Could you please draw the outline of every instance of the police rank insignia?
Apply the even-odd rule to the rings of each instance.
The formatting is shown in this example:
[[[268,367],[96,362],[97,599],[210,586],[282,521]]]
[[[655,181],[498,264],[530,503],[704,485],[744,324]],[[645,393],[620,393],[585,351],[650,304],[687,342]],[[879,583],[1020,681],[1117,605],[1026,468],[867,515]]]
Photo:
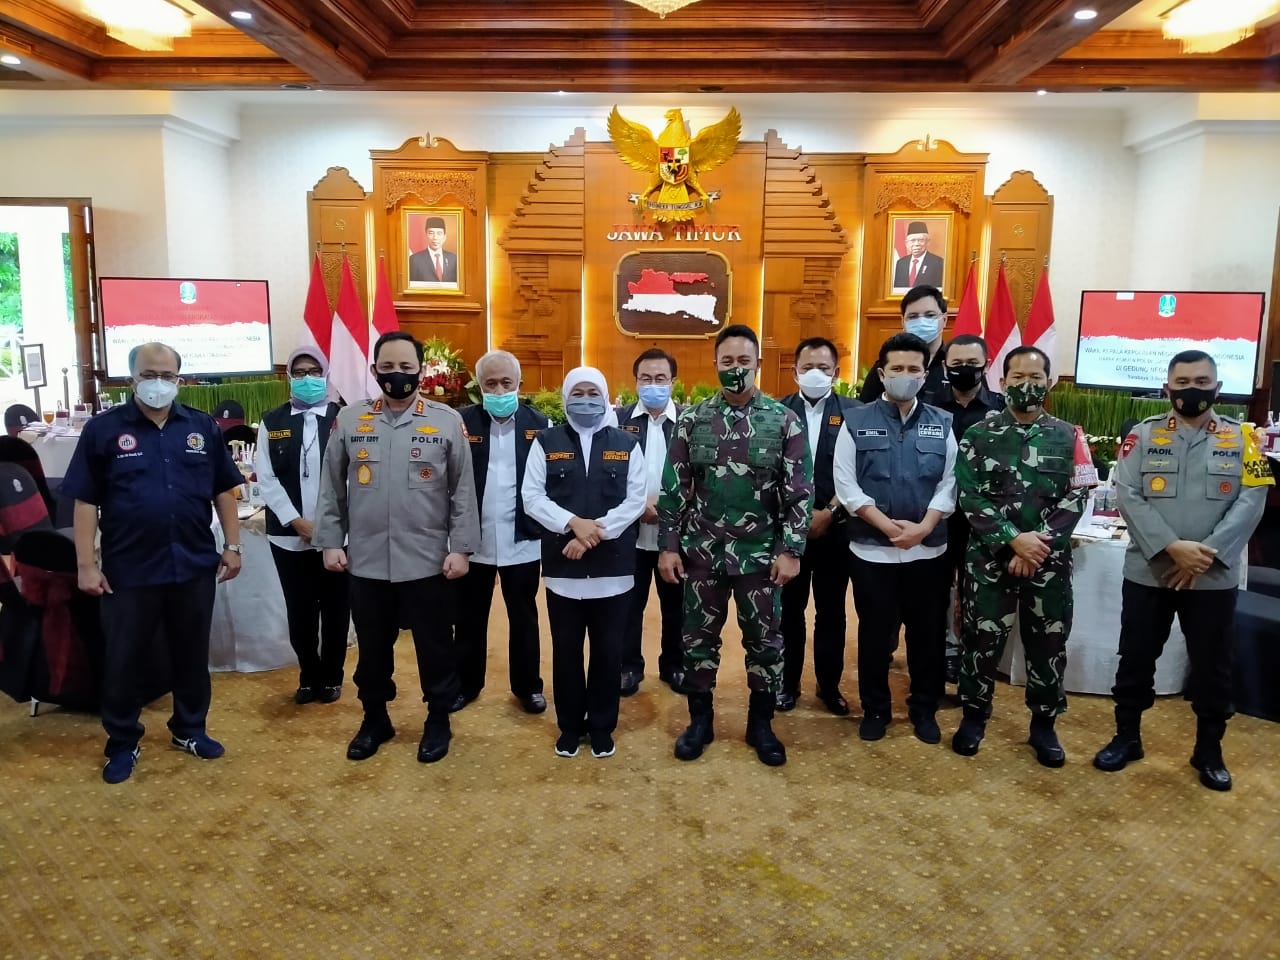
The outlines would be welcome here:
[[[375,428],[373,426],[366,424],[362,424],[356,427],[356,433],[366,434],[375,432]]]
[[[371,413],[367,413],[359,416],[358,419],[362,421],[371,421],[375,419],[375,415]]]
[[[357,460],[361,460],[362,461],[368,459],[370,455],[369,451],[367,447],[361,447],[358,451],[356,455]]]
[[[205,444],[205,439],[203,435],[197,432],[191,432],[186,439],[186,444],[189,449],[196,451],[203,451]]]
[[[358,467],[356,474],[357,482],[362,485],[366,485],[371,483],[373,475],[372,471],[368,464],[362,463]]]
[[[428,425],[424,425],[416,428],[417,432],[429,435],[439,433],[439,429]]]

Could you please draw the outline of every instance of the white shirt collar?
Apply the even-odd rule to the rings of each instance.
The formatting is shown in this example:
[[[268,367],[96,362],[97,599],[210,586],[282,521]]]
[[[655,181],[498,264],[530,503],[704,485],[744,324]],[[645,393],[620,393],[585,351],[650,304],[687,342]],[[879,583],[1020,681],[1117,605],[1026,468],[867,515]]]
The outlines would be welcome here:
[[[676,409],[674,401],[669,399],[668,403],[662,413],[657,420],[668,419],[675,423],[677,419]],[[648,410],[642,402],[638,401],[630,414],[631,418],[636,418],[642,416],[649,416]]]

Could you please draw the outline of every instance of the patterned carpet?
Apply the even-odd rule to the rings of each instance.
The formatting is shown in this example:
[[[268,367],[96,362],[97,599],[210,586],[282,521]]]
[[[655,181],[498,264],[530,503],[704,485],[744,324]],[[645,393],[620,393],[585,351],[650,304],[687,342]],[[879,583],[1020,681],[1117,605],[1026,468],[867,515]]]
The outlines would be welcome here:
[[[20,704],[0,704],[0,958],[582,958],[1247,958],[1280,956],[1280,726],[1241,716],[1232,721],[1225,747],[1237,788],[1223,795],[1201,788],[1188,762],[1195,721],[1181,698],[1162,699],[1147,717],[1147,759],[1118,774],[1097,773],[1088,762],[1112,732],[1109,700],[1076,696],[1060,726],[1069,764],[1057,772],[1038,767],[1028,746],[1020,689],[1001,684],[987,740],[976,759],[957,758],[946,746],[959,710],[944,711],[942,746],[916,742],[905,719],[902,651],[895,666],[895,724],[879,744],[859,741],[856,719],[834,719],[807,697],[775,726],[790,751],[786,767],[766,769],[742,741],[747,693],[735,629],[728,631],[714,742],[700,761],[681,764],[670,751],[686,719],[684,701],[651,677],[624,705],[614,758],[557,758],[553,715],[526,716],[506,691],[505,643],[495,639],[486,693],[455,718],[452,753],[434,767],[415,762],[424,707],[409,695],[416,674],[407,636],[397,648],[401,698],[391,705],[398,736],[369,761],[352,764],[343,754],[360,718],[350,683],[337,705],[293,706],[294,672],[216,675],[210,731],[228,745],[224,759],[204,763],[167,747],[167,699],[144,714],[149,731],[133,781],[110,788],[99,779],[102,732],[94,718],[52,710],[32,720]],[[495,604],[493,638],[502,636],[501,604]]]

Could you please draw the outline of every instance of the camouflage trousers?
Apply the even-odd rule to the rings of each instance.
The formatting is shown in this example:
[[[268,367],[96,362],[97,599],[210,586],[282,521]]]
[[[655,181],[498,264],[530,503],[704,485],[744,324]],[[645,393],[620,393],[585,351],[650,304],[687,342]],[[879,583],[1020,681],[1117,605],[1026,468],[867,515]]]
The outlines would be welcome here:
[[[1003,562],[992,560],[985,551],[970,550],[964,579],[962,653],[958,690],[963,705],[989,716],[993,697],[995,674],[1017,616],[1027,666],[1026,704],[1033,714],[1053,717],[1067,710],[1063,682],[1066,663],[1066,643],[1072,624],[1073,598],[1071,583],[1072,562],[1069,550],[1052,554],[1030,579],[1011,575]]]
[[[720,660],[721,632],[727,620],[730,595],[734,597],[744,646],[748,685],[751,690],[775,694],[780,690],[783,665],[783,641],[780,630],[781,589],[770,580],[768,569],[752,574],[733,576],[686,566],[687,578],[684,583],[684,611],[683,636],[686,683],[692,691],[709,692],[715,687]]]

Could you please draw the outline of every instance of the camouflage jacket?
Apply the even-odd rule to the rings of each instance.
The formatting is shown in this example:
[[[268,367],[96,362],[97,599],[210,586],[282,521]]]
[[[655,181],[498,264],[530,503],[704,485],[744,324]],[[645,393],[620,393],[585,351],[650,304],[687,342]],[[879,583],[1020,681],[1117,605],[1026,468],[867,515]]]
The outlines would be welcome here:
[[[1029,425],[1019,424],[1007,409],[968,428],[961,442],[956,467],[960,506],[973,528],[970,548],[995,557],[1020,532],[1037,532],[1051,534],[1054,554],[1069,549],[1071,535],[1081,512],[1088,488],[1073,488],[1075,433],[1072,425],[1044,413]]]
[[[671,439],[658,506],[660,550],[681,550],[713,570],[731,575],[750,574],[766,570],[781,552],[803,555],[812,511],[812,468],[804,429],[796,415],[781,404],[757,392],[745,407],[733,408],[719,393],[682,412]]]

